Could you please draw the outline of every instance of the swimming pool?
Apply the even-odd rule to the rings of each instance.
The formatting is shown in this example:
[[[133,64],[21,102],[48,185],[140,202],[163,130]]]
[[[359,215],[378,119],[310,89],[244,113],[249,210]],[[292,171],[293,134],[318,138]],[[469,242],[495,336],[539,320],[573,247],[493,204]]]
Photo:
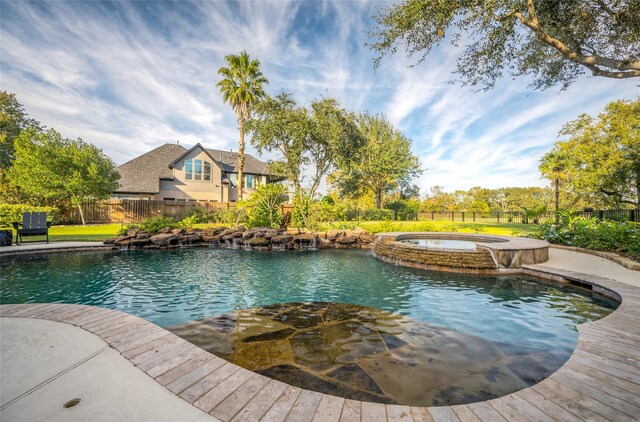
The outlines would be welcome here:
[[[367,250],[325,250],[298,252],[264,252],[218,249],[181,249],[164,251],[121,251],[5,257],[0,261],[0,304],[41,302],[87,304],[128,312],[165,327],[245,308],[278,303],[323,301],[358,304],[401,314],[432,325],[497,341],[565,351],[573,350],[577,337],[575,325],[607,316],[617,305],[609,300],[585,290],[546,283],[523,276],[486,276],[428,271],[391,265],[374,259]]]

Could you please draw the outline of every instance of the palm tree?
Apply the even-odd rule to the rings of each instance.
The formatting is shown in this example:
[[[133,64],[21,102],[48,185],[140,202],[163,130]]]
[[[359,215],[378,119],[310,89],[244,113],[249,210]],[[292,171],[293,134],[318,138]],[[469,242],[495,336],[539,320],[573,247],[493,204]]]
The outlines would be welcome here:
[[[563,150],[556,146],[550,151],[545,154],[540,160],[539,169],[543,176],[551,180],[554,187],[555,195],[555,201],[556,221],[559,209],[560,189],[559,190],[560,181],[566,178],[566,175],[568,168],[567,156]]]
[[[269,82],[259,69],[260,62],[257,60],[250,60],[248,53],[244,50],[238,55],[227,55],[225,59],[228,65],[227,67],[221,67],[217,72],[224,77],[217,84],[223,96],[223,100],[231,105],[238,118],[240,136],[239,140],[238,163],[238,199],[242,199],[244,156],[245,143],[244,136],[244,126],[246,121],[250,116],[252,106],[266,96],[262,86]]]

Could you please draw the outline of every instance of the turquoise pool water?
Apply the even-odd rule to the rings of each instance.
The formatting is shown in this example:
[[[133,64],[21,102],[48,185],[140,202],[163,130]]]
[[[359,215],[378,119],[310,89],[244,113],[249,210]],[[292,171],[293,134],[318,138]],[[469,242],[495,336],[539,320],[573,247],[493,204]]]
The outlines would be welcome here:
[[[571,352],[577,340],[575,325],[607,316],[616,305],[604,298],[583,290],[546,283],[519,276],[484,276],[428,271],[396,266],[376,260],[367,250],[328,250],[293,252],[265,252],[219,249],[182,249],[165,251],[129,251],[58,254],[11,258],[3,257],[0,262],[0,303],[60,302],[93,305],[128,312],[165,327],[245,308],[285,302],[326,301],[358,304],[398,313],[431,325],[478,336],[493,341],[538,349]]]

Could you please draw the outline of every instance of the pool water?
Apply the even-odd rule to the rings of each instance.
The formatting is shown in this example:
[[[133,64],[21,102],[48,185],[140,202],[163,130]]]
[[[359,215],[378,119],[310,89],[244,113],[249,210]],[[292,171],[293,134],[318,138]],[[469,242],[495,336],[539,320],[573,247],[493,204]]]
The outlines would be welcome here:
[[[577,340],[576,325],[601,318],[609,314],[617,305],[603,297],[586,290],[546,283],[522,276],[487,276],[429,271],[392,265],[375,259],[370,252],[362,250],[327,250],[291,252],[269,252],[197,248],[162,251],[124,251],[42,255],[23,257],[3,257],[0,261],[0,303],[67,303],[93,305],[130,313],[165,327],[245,308],[279,303],[324,301],[356,304],[398,313],[428,324],[496,341],[547,350],[572,351]]]
[[[404,239],[399,242],[416,246],[433,249],[445,249],[468,250],[476,251],[476,243],[469,241],[458,240],[444,239]]]

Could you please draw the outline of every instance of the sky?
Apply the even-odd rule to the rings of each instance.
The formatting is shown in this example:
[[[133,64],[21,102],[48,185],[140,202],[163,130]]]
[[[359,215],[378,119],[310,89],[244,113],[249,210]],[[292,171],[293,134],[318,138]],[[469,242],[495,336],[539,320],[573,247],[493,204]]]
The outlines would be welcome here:
[[[237,120],[230,106],[224,103],[216,84],[220,80],[217,69],[225,65],[224,56],[245,50],[261,63],[261,70],[270,82],[266,89],[271,96],[286,90],[302,104],[323,97],[336,97],[348,110],[383,114],[412,140],[412,148],[426,170],[415,182],[425,195],[434,186],[443,186],[446,191],[476,187],[546,186],[537,169],[539,158],[552,147],[563,124],[584,113],[596,115],[611,101],[638,97],[637,82],[583,76],[567,90],[531,91],[528,78],[502,78],[493,90],[484,92],[450,83],[461,50],[446,43],[434,49],[425,63],[409,68],[413,61],[402,52],[385,58],[377,71],[372,67],[376,54],[366,46],[378,7],[393,4],[381,1],[215,1],[187,2],[10,1],[0,2],[0,89],[14,94],[30,116],[69,138],[79,138],[96,145],[118,165],[167,142],[179,142],[187,147],[199,142],[209,148],[238,150]],[[246,151],[267,161],[275,155],[258,155],[250,144]]]

